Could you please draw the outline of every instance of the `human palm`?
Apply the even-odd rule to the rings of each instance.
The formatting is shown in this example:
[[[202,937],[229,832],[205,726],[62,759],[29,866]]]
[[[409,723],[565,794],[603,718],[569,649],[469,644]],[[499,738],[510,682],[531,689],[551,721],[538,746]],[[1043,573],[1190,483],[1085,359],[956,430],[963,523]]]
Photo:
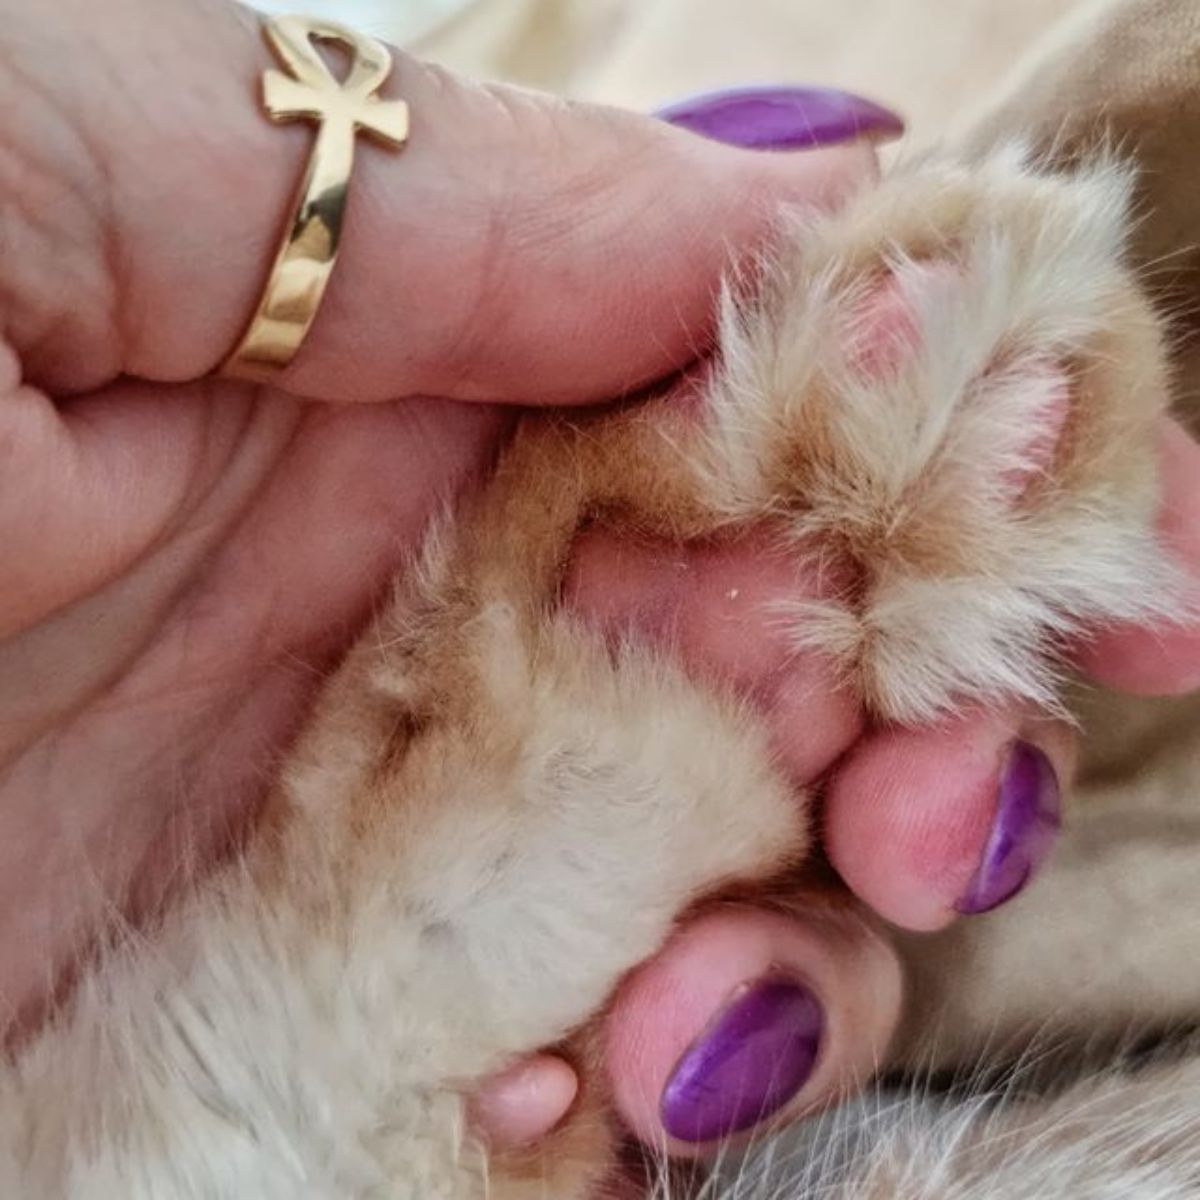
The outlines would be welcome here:
[[[504,422],[494,409],[427,400],[342,408],[222,382],[161,386],[123,382],[57,408],[29,388],[15,393],[2,410],[9,445],[5,513],[10,514],[0,678],[5,719],[0,747],[0,806],[11,834],[0,842],[0,941],[8,995],[20,1002],[41,993],[52,964],[65,965],[108,908],[154,897],[186,861],[204,862],[244,823],[332,657],[360,625],[431,514],[493,451]]]

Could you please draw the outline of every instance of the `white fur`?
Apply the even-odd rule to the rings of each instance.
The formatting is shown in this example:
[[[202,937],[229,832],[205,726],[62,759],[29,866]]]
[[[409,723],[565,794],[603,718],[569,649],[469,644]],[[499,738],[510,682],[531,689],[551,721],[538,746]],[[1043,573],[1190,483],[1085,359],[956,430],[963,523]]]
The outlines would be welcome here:
[[[877,1093],[793,1131],[775,1134],[738,1161],[721,1167],[702,1192],[702,1200],[1131,1200],[1192,1200],[1200,1191],[1200,1059],[1190,1058],[1131,1070],[1116,1068],[1090,1075],[1051,1097],[1021,1097],[994,1085],[969,1088],[966,1098],[953,1099],[910,1092]]]

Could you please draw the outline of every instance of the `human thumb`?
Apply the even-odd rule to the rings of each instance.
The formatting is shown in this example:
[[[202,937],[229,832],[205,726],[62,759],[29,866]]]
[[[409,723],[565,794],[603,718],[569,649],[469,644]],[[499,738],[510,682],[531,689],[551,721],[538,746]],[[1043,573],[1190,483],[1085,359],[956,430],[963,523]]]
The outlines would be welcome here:
[[[530,402],[580,402],[625,392],[684,364],[706,344],[718,281],[733,257],[765,236],[781,203],[831,206],[873,173],[869,134],[888,126],[887,114],[830,126],[824,139],[853,138],[848,144],[796,154],[760,153],[726,143],[790,148],[821,113],[798,94],[779,92],[765,117],[760,94],[723,99],[706,121],[684,111],[678,122],[711,135],[706,138],[652,118],[501,86],[473,84],[399,53],[381,96],[407,100],[412,120],[407,145],[394,152],[359,138],[338,262],[314,326],[278,386],[299,395],[328,400],[374,400],[414,394]],[[190,380],[216,370],[237,341],[263,290],[313,139],[310,124],[269,124],[257,98],[262,71],[276,64],[262,36],[262,17],[219,0],[65,0],[47,7],[0,0],[0,97],[8,97],[9,170],[21,172],[3,188],[16,202],[0,212],[0,243],[7,248],[0,317],[29,381],[51,391],[88,391],[122,374],[158,381]]]

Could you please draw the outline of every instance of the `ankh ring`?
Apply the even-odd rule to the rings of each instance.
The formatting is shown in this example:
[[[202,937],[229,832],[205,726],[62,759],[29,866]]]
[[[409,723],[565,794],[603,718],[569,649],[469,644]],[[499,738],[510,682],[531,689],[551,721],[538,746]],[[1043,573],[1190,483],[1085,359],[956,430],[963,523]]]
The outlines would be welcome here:
[[[376,94],[391,72],[392,56],[384,44],[332,21],[293,15],[265,21],[265,38],[287,73],[272,68],[264,72],[262,98],[267,116],[276,123],[303,119],[319,125],[296,205],[256,311],[238,345],[221,366],[222,374],[260,381],[269,380],[291,362],[313,324],[336,260],[358,132],[368,133],[390,148],[401,148],[408,138],[408,107],[403,100],[383,101]],[[350,54],[351,63],[344,80],[336,78],[315,45],[319,41],[337,44]]]

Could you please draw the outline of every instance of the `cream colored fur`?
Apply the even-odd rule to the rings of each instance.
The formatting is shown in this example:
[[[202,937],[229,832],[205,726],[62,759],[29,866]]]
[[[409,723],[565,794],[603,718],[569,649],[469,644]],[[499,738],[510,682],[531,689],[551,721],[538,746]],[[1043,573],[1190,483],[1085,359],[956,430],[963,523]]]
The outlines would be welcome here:
[[[586,1066],[587,1027],[623,974],[658,948],[685,907],[730,885],[763,882],[801,865],[809,845],[803,810],[774,764],[756,716],[731,696],[690,683],[669,663],[634,645],[607,645],[556,607],[569,543],[584,520],[666,536],[720,538],[764,521],[790,553],[828,557],[850,582],[838,602],[788,613],[798,641],[831,649],[879,716],[917,721],[965,703],[1057,698],[1062,640],[1090,622],[1169,614],[1178,604],[1173,570],[1155,538],[1154,424],[1167,399],[1160,326],[1123,261],[1131,173],[1110,159],[1061,177],[1006,149],[978,160],[909,165],[835,217],[791,219],[765,268],[725,304],[721,359],[694,414],[659,399],[617,414],[527,421],[487,489],[432,534],[424,559],[328,685],[247,853],[148,933],[124,935],[83,978],[73,999],[0,1075],[0,1195],[32,1200],[238,1200],[586,1196],[611,1163],[602,1079],[588,1073],[580,1109],[538,1155],[489,1158],[467,1129],[463,1097],[482,1076],[537,1048],[570,1038]],[[867,370],[849,348],[871,290],[891,276],[911,301],[920,347],[900,364]],[[1069,413],[1052,454],[1031,460],[1029,429],[1046,420],[1049,369],[1063,372]]]
[[[1000,1085],[975,1084],[954,1099],[885,1091],[812,1122],[808,1129],[767,1139],[743,1160],[723,1165],[699,1194],[699,1200],[1034,1200],[1192,1200],[1200,1190],[1200,1057],[1157,1062],[1139,1068],[1098,1070],[1049,1097],[1022,1096],[1019,1071]],[[672,1187],[664,1186],[660,1200],[673,1200]]]
[[[852,561],[858,574],[859,602],[796,608],[795,642],[829,651],[844,663],[879,715],[902,721],[932,720],[957,705],[1005,696],[1054,705],[1059,685],[1054,648],[1092,625],[1177,612],[1179,591],[1145,527],[1157,503],[1146,433],[1167,392],[1157,326],[1121,265],[1133,178],[1110,161],[1073,174],[1069,185],[1030,169],[1015,146],[976,162],[896,171],[886,186],[863,197],[844,220],[796,233],[749,314],[728,316],[723,343],[727,367],[711,393],[716,413],[708,488],[722,514],[745,522],[784,507],[791,536]],[[914,309],[922,348],[900,370],[866,377],[843,357],[863,284],[887,270]],[[1031,431],[1048,421],[1047,366],[1068,363],[1074,405],[1055,461],[1017,498],[1008,482],[1025,468]],[[927,260],[953,262],[953,277],[928,279]]]

